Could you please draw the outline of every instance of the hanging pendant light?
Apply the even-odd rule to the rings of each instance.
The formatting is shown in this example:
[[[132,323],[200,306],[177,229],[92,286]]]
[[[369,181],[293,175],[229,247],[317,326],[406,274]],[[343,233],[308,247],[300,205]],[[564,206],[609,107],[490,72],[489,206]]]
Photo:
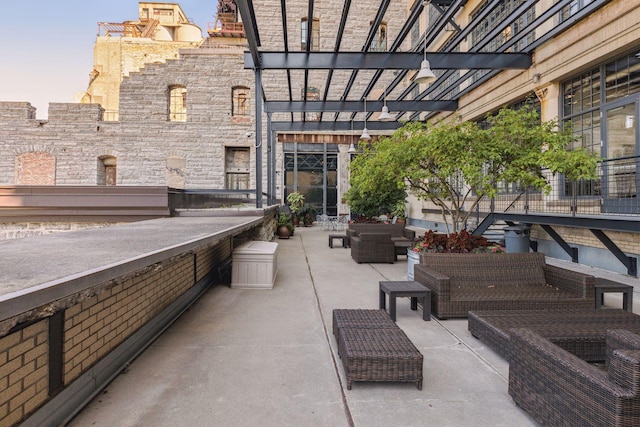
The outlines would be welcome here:
[[[353,120],[351,120],[351,132],[349,136],[351,141],[348,151],[348,153],[353,154],[357,152],[357,150],[354,144],[353,139]]]
[[[386,89],[383,95],[383,106],[381,112],[378,117],[378,120],[385,121],[392,120],[393,116],[389,113],[389,109],[386,104]]]
[[[424,53],[424,58],[421,64],[420,70],[414,79],[414,82],[421,84],[428,84],[433,82],[436,80],[436,76],[430,68],[430,64],[426,57],[427,45],[427,40],[425,36]],[[426,12],[427,2],[423,0],[423,6]]]
[[[364,100],[364,105],[365,121],[364,128],[361,136],[360,137],[361,140],[370,140],[371,138],[368,132],[367,125],[367,115],[366,100],[366,96]]]

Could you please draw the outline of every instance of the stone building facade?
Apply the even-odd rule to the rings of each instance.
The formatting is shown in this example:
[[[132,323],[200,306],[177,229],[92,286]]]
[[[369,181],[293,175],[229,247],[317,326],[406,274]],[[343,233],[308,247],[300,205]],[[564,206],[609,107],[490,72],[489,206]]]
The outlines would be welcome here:
[[[122,80],[131,72],[141,70],[146,64],[163,62],[169,59],[178,59],[180,49],[198,47],[203,41],[202,30],[196,25],[190,22],[180,5],[172,3],[139,2],[139,16],[137,20],[114,23],[98,22],[99,33],[94,46],[94,65],[89,75],[90,79],[87,90],[75,97],[78,102],[100,104],[105,109],[104,120],[118,120],[119,87]]]
[[[36,120],[33,108],[27,103],[0,103],[0,184],[162,185],[187,189],[256,189],[255,86],[254,72],[244,69],[244,38],[211,36],[199,48],[179,49],[178,56],[163,63],[150,63],[124,77],[118,88],[118,121],[106,120],[104,106],[97,104],[50,104],[48,121]],[[585,125],[587,113],[594,119],[615,106],[636,105],[626,122],[638,129],[640,94],[637,83],[640,35],[640,4],[622,0],[575,2],[568,9],[549,17],[549,22],[537,31],[547,31],[596,3],[602,3],[596,10],[534,48],[533,65],[525,70],[505,70],[460,97],[457,115],[466,120],[479,120],[502,106],[516,104],[530,97],[538,98],[543,119],[578,120]],[[357,139],[361,128],[348,133],[327,133],[323,134],[282,132],[277,135],[275,171],[277,198],[283,199],[289,191],[303,191],[321,210],[334,215],[349,214],[349,208],[341,199],[348,186],[349,144]],[[377,34],[374,46],[365,46],[370,24],[375,18],[376,8],[355,4],[346,21],[346,32],[340,47],[341,51],[388,50],[414,2],[402,0],[392,0],[384,16],[384,33]],[[335,48],[335,30],[340,24],[343,0],[325,0],[314,3],[312,50],[331,51]],[[266,50],[282,50],[284,46],[277,5],[255,3],[262,47]],[[306,46],[302,30],[308,23],[308,1],[291,1],[287,2],[288,48],[299,52]],[[564,239],[601,266],[615,265],[601,244],[586,233],[570,228],[558,228]],[[443,230],[440,215],[431,213],[426,202],[411,199],[408,208],[410,224]],[[261,78],[268,99],[286,99],[287,75],[266,71]],[[324,93],[327,71],[309,70],[306,88],[307,100]],[[598,150],[607,143],[603,125],[582,126],[584,140]],[[612,238],[627,254],[640,254],[637,233],[615,233]],[[341,99],[344,84],[351,79],[351,71],[335,70],[327,99]],[[488,3],[484,0],[469,0],[454,20],[462,27]],[[571,92],[575,87],[586,88],[595,100],[582,116],[576,115],[570,100],[586,91]],[[359,100],[373,72],[361,69],[346,100]],[[290,71],[294,99],[300,99],[305,89],[305,73],[301,70]],[[368,98],[379,100],[394,75],[385,71]],[[548,0],[537,2],[529,17],[540,16],[556,2]],[[551,254],[553,241],[540,229],[532,233]],[[547,202],[562,203],[564,188],[559,180]],[[408,78],[385,96],[391,100],[408,88]],[[419,38],[412,33],[398,50],[413,50]],[[640,153],[640,136],[624,149],[636,156]],[[613,87],[614,94],[598,92],[600,74],[607,79],[603,87]],[[443,32],[431,50],[444,45],[449,35]],[[290,113],[275,113],[272,121],[290,120]],[[638,216],[637,201],[633,211],[615,213]],[[439,113],[432,120],[446,119],[449,113]],[[504,14],[517,2],[505,2]],[[264,189],[267,173],[265,161],[262,172]],[[464,43],[470,49],[474,36],[470,35]],[[626,87],[610,83],[624,78]],[[354,121],[364,121],[364,113],[357,113]],[[427,14],[422,14],[420,26],[426,25]],[[262,142],[268,139],[263,125]],[[594,197],[584,194],[585,204]],[[171,110],[180,103],[181,110]],[[603,157],[613,157],[604,150]]]

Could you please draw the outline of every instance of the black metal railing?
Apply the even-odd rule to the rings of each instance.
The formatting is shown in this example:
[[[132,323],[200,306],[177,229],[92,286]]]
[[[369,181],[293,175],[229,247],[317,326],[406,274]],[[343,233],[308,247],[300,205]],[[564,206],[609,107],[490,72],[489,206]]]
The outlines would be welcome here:
[[[479,204],[476,217],[478,222],[489,213],[499,212],[522,213],[552,213],[566,215],[593,215],[640,216],[640,205],[637,194],[639,184],[637,172],[640,168],[640,156],[629,156],[621,158],[600,161],[598,165],[597,178],[593,180],[570,181],[561,176],[554,176],[549,173],[548,178],[553,184],[553,190],[549,193],[526,189],[508,193],[501,193],[493,199],[484,200]]]

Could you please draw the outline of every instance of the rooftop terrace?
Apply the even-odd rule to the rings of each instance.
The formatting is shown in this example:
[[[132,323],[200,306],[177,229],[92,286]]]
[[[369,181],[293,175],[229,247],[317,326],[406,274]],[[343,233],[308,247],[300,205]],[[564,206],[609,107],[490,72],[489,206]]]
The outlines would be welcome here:
[[[356,383],[348,390],[331,328],[332,310],[336,308],[378,308],[378,282],[382,280],[405,280],[407,263],[402,256],[396,264],[358,264],[352,261],[349,251],[336,244],[332,250],[327,243],[327,232],[316,226],[309,228],[297,228],[294,237],[278,241],[278,276],[273,290],[240,290],[217,284],[211,288],[74,419],[69,426],[200,425],[255,426],[385,426],[389,425],[488,426],[527,426],[536,424],[526,413],[515,405],[507,392],[508,363],[468,333],[466,320],[423,321],[419,313],[411,311],[407,299],[398,300],[397,323],[424,356],[424,382],[422,391],[408,383]],[[637,284],[637,280],[616,274],[616,279]]]

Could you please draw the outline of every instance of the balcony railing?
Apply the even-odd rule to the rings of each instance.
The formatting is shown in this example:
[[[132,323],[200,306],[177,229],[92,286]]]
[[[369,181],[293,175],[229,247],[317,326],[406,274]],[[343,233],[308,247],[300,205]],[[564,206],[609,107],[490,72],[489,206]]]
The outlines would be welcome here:
[[[470,219],[469,227],[473,227],[481,222],[489,213],[552,214],[578,216],[615,216],[640,217],[640,205],[637,195],[637,189],[639,185],[637,172],[640,167],[640,156],[631,156],[623,158],[604,160],[598,164],[597,179],[593,180],[569,181],[560,176],[552,176],[549,172],[549,179],[553,184],[553,190],[547,194],[540,191],[505,187],[495,199],[485,199],[480,202],[476,210]]]

